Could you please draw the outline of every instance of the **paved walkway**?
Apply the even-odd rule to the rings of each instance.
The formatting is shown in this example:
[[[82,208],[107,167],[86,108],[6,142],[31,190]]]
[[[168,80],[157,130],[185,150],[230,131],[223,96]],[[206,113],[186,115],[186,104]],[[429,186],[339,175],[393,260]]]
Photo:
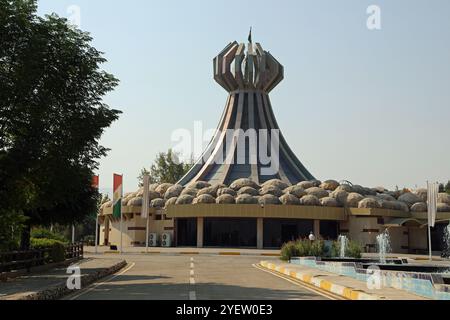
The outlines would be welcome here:
[[[33,273],[3,282],[0,282],[0,300],[42,299],[41,293],[48,290],[48,294],[55,294],[55,290],[61,292],[65,290],[67,280],[69,275],[66,267],[52,269],[38,273]],[[89,258],[79,261],[71,266],[79,266],[82,278],[88,279],[92,282],[107,274],[117,271],[119,263],[123,263],[123,259],[114,258],[98,259]]]
[[[314,268],[276,261],[264,261],[260,264],[268,269],[276,271],[290,276],[290,277],[298,279],[307,283],[336,294],[342,295],[354,300],[427,300],[427,299],[407,292],[402,290],[398,290],[393,288],[369,289],[366,283],[353,278],[339,275]]]

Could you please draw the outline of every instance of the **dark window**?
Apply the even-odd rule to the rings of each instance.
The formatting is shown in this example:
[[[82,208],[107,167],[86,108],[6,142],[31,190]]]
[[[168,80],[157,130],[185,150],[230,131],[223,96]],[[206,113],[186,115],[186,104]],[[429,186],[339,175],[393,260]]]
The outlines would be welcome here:
[[[313,231],[313,220],[289,219],[264,219],[264,247],[271,248],[279,248],[286,242],[299,239],[307,237],[311,231]]]
[[[338,222],[336,221],[331,221],[324,220],[320,221],[320,234],[323,239],[328,240],[336,240],[338,236]]]
[[[180,246],[197,246],[197,218],[192,218],[188,219],[184,218],[176,219],[177,245]]]
[[[256,247],[256,219],[247,219],[243,218],[239,219],[231,218],[205,218],[204,223],[204,246],[223,247]]]

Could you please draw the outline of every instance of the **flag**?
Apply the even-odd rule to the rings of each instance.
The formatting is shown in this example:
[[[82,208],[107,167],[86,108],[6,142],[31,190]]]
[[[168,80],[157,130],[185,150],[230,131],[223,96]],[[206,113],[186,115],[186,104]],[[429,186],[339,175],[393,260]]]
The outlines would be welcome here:
[[[98,189],[99,187],[99,177],[98,175],[94,175],[92,181],[92,187]]]
[[[122,192],[122,184],[123,176],[121,175],[114,174],[113,179],[113,216],[116,218],[121,218],[121,212]]]
[[[439,184],[437,183],[428,183],[428,191],[427,195],[428,203],[428,223],[430,227],[434,227],[435,225],[437,206],[437,200],[439,189]]]
[[[149,201],[149,177],[150,179],[149,175],[144,175],[143,180],[143,203],[141,209],[141,217],[146,219],[148,217]]]

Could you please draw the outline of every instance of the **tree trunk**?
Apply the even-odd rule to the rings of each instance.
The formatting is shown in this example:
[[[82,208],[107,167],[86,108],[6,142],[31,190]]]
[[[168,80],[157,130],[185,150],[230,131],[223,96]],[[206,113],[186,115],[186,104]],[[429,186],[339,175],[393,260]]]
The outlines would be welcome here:
[[[28,223],[23,227],[21,235],[20,248],[22,250],[29,250],[30,248],[31,227],[31,226],[32,225]]]

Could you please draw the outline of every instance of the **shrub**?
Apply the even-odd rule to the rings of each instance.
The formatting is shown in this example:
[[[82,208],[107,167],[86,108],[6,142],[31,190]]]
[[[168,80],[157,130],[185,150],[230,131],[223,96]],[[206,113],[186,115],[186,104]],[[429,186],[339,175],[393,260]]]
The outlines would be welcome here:
[[[284,244],[281,249],[281,259],[285,261],[289,260],[293,257],[308,257],[306,256],[324,257],[326,254],[325,245],[324,241],[318,240],[312,242],[309,240],[298,240],[296,241],[291,241]]]
[[[66,240],[64,236],[60,234],[56,233],[44,228],[36,228],[38,229],[33,229],[31,233],[31,238],[42,239],[48,239],[57,240],[62,242],[66,242]]]
[[[86,235],[85,237],[84,235],[82,242],[87,245],[91,246],[95,246],[95,236],[93,235]]]
[[[320,240],[315,240],[317,241],[313,241],[310,245],[310,249],[309,256],[319,257],[323,257],[325,254],[324,246],[324,242]]]
[[[311,251],[311,241],[307,240],[298,240],[296,243],[296,245],[298,249],[298,256],[300,257],[309,256]]]
[[[339,257],[340,255],[340,243],[337,241],[333,241],[331,247],[330,253],[330,257]]]
[[[51,250],[49,254],[46,254],[45,258],[46,262],[60,262],[65,260],[66,252],[65,243],[61,241],[52,239],[40,238],[31,238],[31,249],[45,249],[50,248]]]
[[[346,250],[346,256],[353,258],[358,258],[358,259],[362,257],[362,248],[361,244],[355,241],[349,241]]]
[[[350,258],[361,258],[362,256],[362,252],[363,250],[361,245],[358,241],[348,240],[346,249],[345,250],[345,257]],[[340,257],[340,245],[339,241],[334,241],[331,250],[331,257]]]
[[[295,242],[291,241],[284,244],[281,249],[281,260],[285,261],[289,261],[292,257],[297,256],[299,256],[298,249],[298,248]]]

